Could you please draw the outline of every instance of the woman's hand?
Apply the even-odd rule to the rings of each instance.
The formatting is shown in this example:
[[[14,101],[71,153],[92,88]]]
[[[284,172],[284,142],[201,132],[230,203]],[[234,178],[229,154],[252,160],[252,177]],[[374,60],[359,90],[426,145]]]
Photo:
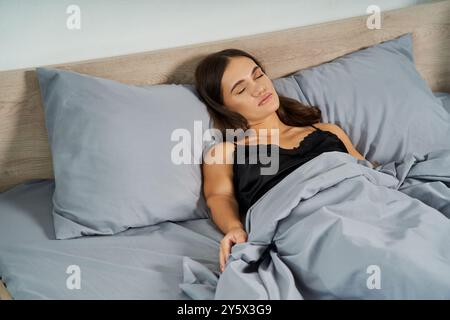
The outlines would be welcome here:
[[[239,227],[234,228],[230,229],[220,242],[220,251],[219,255],[220,261],[220,266],[221,272],[223,272],[229,255],[231,251],[232,246],[237,243],[242,243],[247,241],[247,233],[243,228]]]
[[[382,164],[376,161],[373,161],[375,162],[371,163],[373,167],[374,168],[375,168],[381,165]]]

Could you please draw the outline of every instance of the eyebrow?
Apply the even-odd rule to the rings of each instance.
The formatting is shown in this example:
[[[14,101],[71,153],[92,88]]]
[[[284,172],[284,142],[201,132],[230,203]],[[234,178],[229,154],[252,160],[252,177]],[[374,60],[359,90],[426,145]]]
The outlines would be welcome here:
[[[244,81],[246,80],[242,79],[238,81],[232,86],[232,87],[230,91],[230,93],[232,93],[236,86],[237,86]],[[252,71],[251,74],[252,76],[258,68],[260,68],[259,66],[255,66]]]

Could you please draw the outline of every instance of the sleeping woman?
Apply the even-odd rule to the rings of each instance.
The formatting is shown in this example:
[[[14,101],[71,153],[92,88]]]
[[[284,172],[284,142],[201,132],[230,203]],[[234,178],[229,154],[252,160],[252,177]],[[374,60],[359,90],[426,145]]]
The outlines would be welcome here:
[[[235,142],[224,141],[215,145],[206,152],[202,165],[204,197],[212,216],[213,221],[224,234],[220,244],[219,260],[222,272],[234,244],[248,241],[242,218],[250,207],[266,192],[290,173],[303,164],[324,152],[337,151],[344,152],[362,160],[366,160],[354,147],[346,133],[337,124],[321,123],[321,112],[319,108],[304,105],[296,100],[278,95],[270,79],[257,59],[242,50],[234,49],[227,49],[209,55],[201,61],[195,72],[196,88],[214,122],[214,126],[226,136],[225,129],[253,129],[256,134],[253,139],[244,138]],[[250,142],[259,148],[274,145],[278,148],[279,167],[275,175],[260,175],[260,163],[237,163],[236,156],[238,148],[250,148]],[[277,134],[278,144],[271,143],[273,128]],[[262,136],[268,144],[259,143]],[[212,157],[222,160],[213,163]]]

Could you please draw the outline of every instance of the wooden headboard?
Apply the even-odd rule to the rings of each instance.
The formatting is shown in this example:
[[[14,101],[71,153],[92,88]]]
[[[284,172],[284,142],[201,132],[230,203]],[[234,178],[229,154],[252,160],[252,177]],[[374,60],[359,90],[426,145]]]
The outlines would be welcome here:
[[[382,12],[381,29],[367,29],[366,22],[368,15],[308,26],[226,40],[134,54],[50,66],[119,81],[130,84],[143,85],[167,83],[193,83],[194,71],[198,62],[207,54],[227,48],[239,48],[249,52],[259,59],[272,79],[282,77],[301,69],[323,63],[353,51],[395,38],[409,32],[413,33],[415,63],[420,73],[434,91],[450,92],[450,0]],[[0,192],[31,179],[53,179],[53,171],[38,83],[34,68],[0,72]]]

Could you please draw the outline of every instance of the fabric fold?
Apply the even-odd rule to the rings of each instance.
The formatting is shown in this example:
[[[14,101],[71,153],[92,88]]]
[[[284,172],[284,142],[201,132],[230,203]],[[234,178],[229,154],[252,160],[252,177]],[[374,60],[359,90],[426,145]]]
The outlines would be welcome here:
[[[248,210],[244,226],[248,233],[248,241],[233,246],[225,270],[217,279],[214,299],[259,299],[263,300],[288,299],[450,299],[450,220],[446,216],[450,200],[450,191],[448,184],[450,177],[450,150],[438,150],[424,155],[408,154],[403,161],[388,163],[374,168],[366,161],[341,152],[326,152],[299,167],[263,196]],[[198,296],[202,289],[201,284],[198,289],[191,285],[189,295],[192,299]],[[426,203],[424,193],[431,200]],[[204,277],[197,274],[197,279]]]

